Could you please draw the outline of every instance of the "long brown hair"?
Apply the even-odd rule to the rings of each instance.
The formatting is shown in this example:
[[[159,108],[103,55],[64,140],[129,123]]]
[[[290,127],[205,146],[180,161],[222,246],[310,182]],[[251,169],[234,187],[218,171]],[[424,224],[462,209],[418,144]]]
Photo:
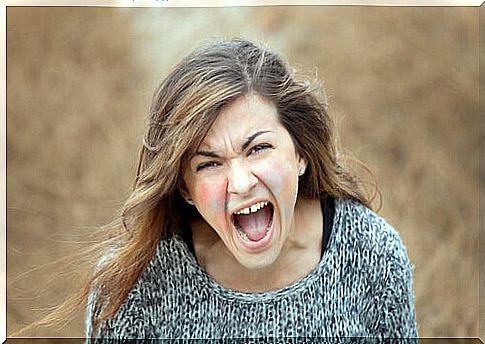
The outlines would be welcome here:
[[[110,237],[106,240],[109,252],[103,262],[98,267],[84,289],[68,307],[85,303],[89,294],[97,296],[90,301],[92,332],[87,335],[93,335],[102,322],[114,316],[154,254],[158,243],[165,236],[178,231],[185,225],[189,214],[197,217],[196,210],[186,204],[178,191],[182,183],[181,168],[201,142],[224,105],[250,92],[255,93],[273,102],[277,109],[281,123],[289,132],[299,153],[308,160],[308,167],[299,184],[299,197],[322,198],[327,195],[337,198],[354,199],[371,208],[371,198],[365,191],[360,180],[345,167],[344,157],[339,155],[333,122],[327,111],[326,99],[320,85],[303,80],[298,80],[290,66],[278,55],[267,48],[242,39],[231,39],[210,42],[195,50],[174,67],[156,91],[150,113],[146,133],[140,155],[133,191],[126,201],[119,216],[110,227]]]

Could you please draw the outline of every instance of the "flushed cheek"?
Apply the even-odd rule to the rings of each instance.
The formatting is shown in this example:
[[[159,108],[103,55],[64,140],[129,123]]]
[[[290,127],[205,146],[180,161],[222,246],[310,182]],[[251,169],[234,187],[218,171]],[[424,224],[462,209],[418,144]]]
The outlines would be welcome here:
[[[290,162],[281,161],[280,159],[268,159],[261,163],[258,167],[258,175],[271,190],[271,191],[275,197],[279,197],[294,192],[295,184],[295,173]]]
[[[225,219],[225,200],[226,196],[227,182],[223,180],[215,182],[207,182],[202,184],[197,187],[195,192],[199,210],[207,221],[210,223],[217,219],[218,219],[218,223],[221,219]],[[212,218],[207,218],[210,216]]]
[[[283,217],[288,219],[292,215],[296,199],[297,189],[297,176],[290,162],[283,161],[279,159],[269,159],[259,165],[258,172],[260,178],[270,190],[278,202]]]

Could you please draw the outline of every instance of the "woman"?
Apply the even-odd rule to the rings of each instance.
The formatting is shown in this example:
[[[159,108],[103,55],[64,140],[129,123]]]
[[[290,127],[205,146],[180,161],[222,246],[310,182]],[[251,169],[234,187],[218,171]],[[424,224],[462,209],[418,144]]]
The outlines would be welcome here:
[[[180,62],[161,84],[155,96],[133,192],[125,204],[121,218],[127,234],[116,237],[116,244],[100,263],[91,283],[92,291],[88,307],[87,337],[143,338],[332,337],[349,336],[382,337],[416,337],[412,268],[403,245],[396,231],[370,209],[370,201],[361,189],[359,182],[344,169],[336,147],[332,122],[326,110],[326,104],[306,83],[296,80],[289,68],[278,55],[244,40],[232,39],[202,46]]]

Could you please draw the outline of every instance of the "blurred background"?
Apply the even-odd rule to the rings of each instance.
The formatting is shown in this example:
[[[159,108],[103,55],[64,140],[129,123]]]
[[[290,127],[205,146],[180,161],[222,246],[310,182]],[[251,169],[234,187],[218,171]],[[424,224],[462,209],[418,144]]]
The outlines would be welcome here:
[[[265,42],[288,58],[301,74],[323,80],[330,102],[330,109],[339,126],[341,144],[346,152],[366,163],[377,176],[384,198],[380,214],[398,229],[414,264],[417,313],[420,336],[478,337],[478,286],[479,150],[478,91],[479,9],[440,7],[410,8],[330,6],[312,7],[263,7],[222,8],[115,8],[7,7],[7,335],[37,319],[80,287],[90,272],[88,264],[69,261],[67,266],[56,261],[79,251],[89,243],[90,234],[114,216],[128,194],[132,183],[145,122],[153,91],[171,67],[198,44],[209,38],[238,36]],[[26,334],[30,336],[49,336],[82,337],[84,324],[82,310],[71,324],[59,329],[39,329]]]

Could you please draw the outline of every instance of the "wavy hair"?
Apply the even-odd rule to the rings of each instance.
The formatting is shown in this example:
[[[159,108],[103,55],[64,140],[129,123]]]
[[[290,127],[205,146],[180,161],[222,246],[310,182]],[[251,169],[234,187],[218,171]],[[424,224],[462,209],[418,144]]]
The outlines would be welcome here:
[[[84,289],[67,307],[84,305],[89,294],[95,292],[96,297],[90,301],[92,323],[88,325],[95,334],[102,322],[113,317],[152,258],[159,242],[165,236],[178,232],[187,224],[190,217],[199,216],[196,210],[185,202],[179,192],[182,182],[182,168],[201,143],[223,106],[249,93],[257,94],[271,101],[276,107],[280,121],[290,134],[297,150],[308,162],[305,174],[300,178],[298,196],[317,199],[329,195],[335,198],[354,199],[369,207],[376,193],[370,197],[363,186],[363,181],[345,167],[346,158],[339,153],[333,121],[328,112],[327,102],[323,89],[319,84],[297,79],[293,70],[284,59],[263,45],[258,45],[243,39],[236,39],[212,41],[199,47],[174,67],[155,92],[150,112],[133,188],[118,217],[109,227],[111,233],[106,241],[110,251],[109,256],[96,270]]]
[[[308,160],[308,167],[299,184],[299,197],[322,198],[327,195],[337,198],[352,198],[371,208],[371,199],[364,190],[358,178],[347,171],[337,148],[334,125],[328,113],[326,98],[317,92],[324,90],[320,87],[313,87],[310,82],[297,80],[294,72],[283,58],[267,48],[242,39],[233,39],[212,42],[203,45],[191,53],[175,66],[156,91],[150,111],[147,129],[140,155],[133,191],[124,205],[121,217],[123,226],[130,235],[125,238],[108,263],[96,272],[90,285],[98,290],[94,310],[93,329],[97,328],[101,322],[114,316],[152,257],[158,243],[164,236],[179,231],[187,222],[187,213],[197,217],[196,210],[186,204],[178,191],[182,182],[182,168],[200,144],[223,106],[251,92],[270,100],[276,107],[281,123],[289,132],[299,154]]]

